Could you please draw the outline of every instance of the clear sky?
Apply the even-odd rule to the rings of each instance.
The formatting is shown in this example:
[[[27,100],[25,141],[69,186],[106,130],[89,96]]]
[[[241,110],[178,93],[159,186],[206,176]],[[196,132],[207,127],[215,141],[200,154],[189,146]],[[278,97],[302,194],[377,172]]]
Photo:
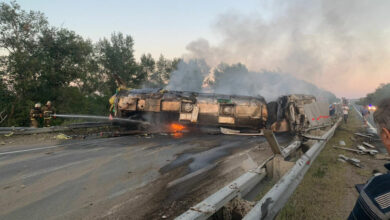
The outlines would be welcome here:
[[[61,26],[73,30],[77,33],[94,41],[104,37],[109,37],[112,32],[117,31],[131,35],[135,41],[135,52],[137,57],[144,53],[151,53],[155,58],[162,54],[168,58],[179,57],[185,52],[185,48],[188,43],[199,37],[205,38],[211,41],[217,41],[217,36],[212,31],[211,26],[215,20],[217,15],[232,10],[248,13],[255,11],[259,3],[251,0],[244,3],[240,1],[230,0],[198,0],[194,1],[180,0],[162,0],[158,1],[144,0],[129,1],[109,0],[18,0],[18,2],[24,10],[34,10],[43,12],[47,17],[51,25],[56,26]]]

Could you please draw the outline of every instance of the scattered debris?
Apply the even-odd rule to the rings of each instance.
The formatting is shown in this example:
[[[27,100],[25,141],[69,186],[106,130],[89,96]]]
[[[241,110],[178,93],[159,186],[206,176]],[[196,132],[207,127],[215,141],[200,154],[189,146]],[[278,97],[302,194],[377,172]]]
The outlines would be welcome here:
[[[212,219],[221,220],[219,219],[228,220],[237,219],[241,219],[252,209],[255,204],[254,202],[249,201],[239,198],[235,198],[217,212],[212,216]]]
[[[13,132],[8,133],[10,134],[6,134],[3,136],[8,137],[9,137],[13,135],[15,133]]]
[[[371,142],[376,141],[381,139],[375,138],[376,137],[372,134],[367,134],[357,133],[353,133],[357,136],[358,136],[362,137],[367,138],[369,142]]]
[[[56,136],[55,137],[56,139],[63,140],[71,139],[71,137],[66,135],[62,133],[61,133]]]
[[[367,153],[361,150],[359,150],[348,148],[343,147],[333,146],[334,148],[341,149],[354,152],[362,155],[365,154]]]
[[[366,142],[362,142],[362,144],[370,148],[375,149],[376,149],[376,147]]]
[[[164,215],[160,218],[165,219],[168,217],[165,215]]]
[[[355,135],[368,138],[372,138],[374,136],[371,134],[364,134],[356,132],[355,134],[354,132]]]
[[[0,144],[1,145],[5,145],[6,144],[3,140]]]
[[[258,133],[242,133],[238,130],[230,129],[222,127],[220,127],[220,130],[222,134],[229,135],[233,135],[250,136],[262,136],[264,135],[262,130]]]
[[[361,145],[357,145],[357,148],[362,151],[366,153],[369,153],[370,155],[374,155],[378,154],[378,151],[376,150],[371,150],[367,149]]]
[[[338,157],[338,160],[341,161],[342,161],[342,160],[351,164],[357,167],[362,168],[364,167],[360,164],[360,160],[359,160],[355,158],[351,158],[347,157],[344,155],[340,154]]]
[[[351,140],[355,142],[357,141],[356,138],[355,138],[351,136],[350,139]]]
[[[346,145],[345,141],[341,140],[340,142],[339,140],[339,144],[342,146],[346,146]]]

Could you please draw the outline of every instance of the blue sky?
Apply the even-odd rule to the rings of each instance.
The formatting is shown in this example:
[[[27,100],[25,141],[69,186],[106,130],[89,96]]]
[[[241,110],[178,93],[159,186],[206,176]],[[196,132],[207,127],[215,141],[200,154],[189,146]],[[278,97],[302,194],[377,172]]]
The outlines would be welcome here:
[[[205,38],[214,43],[218,42],[218,35],[213,33],[212,26],[219,15],[230,11],[234,11],[247,14],[252,13],[259,9],[260,2],[253,0],[246,1],[222,0],[209,1],[205,0],[189,1],[181,0],[169,0],[153,1],[149,0],[139,1],[126,1],[114,0],[110,1],[96,0],[19,0],[18,2],[24,10],[33,10],[43,12],[53,26],[68,28],[85,37],[96,41],[104,37],[109,37],[113,31],[119,31],[132,36],[135,41],[135,52],[137,57],[144,53],[152,53],[153,56],[158,57],[160,53],[169,58],[181,56],[185,52],[185,48],[188,43],[199,38]]]

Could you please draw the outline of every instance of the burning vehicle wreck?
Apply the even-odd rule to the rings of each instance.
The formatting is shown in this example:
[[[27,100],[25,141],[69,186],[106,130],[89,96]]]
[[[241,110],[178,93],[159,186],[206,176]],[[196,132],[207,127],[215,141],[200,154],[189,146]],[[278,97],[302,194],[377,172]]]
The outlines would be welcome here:
[[[266,128],[270,128],[275,132],[292,132],[294,133],[302,131],[310,126],[310,122],[309,118],[305,113],[304,106],[316,102],[316,97],[308,95],[288,95],[279,97],[276,101],[267,103],[263,97],[259,96],[253,97],[249,96],[231,95],[226,95],[211,93],[203,93],[179,91],[170,91],[162,89],[136,89],[132,90],[120,89],[110,100],[111,108],[115,117],[138,119],[146,120],[153,123],[169,123],[176,122],[189,125],[214,126],[238,129],[253,129],[258,130]]]

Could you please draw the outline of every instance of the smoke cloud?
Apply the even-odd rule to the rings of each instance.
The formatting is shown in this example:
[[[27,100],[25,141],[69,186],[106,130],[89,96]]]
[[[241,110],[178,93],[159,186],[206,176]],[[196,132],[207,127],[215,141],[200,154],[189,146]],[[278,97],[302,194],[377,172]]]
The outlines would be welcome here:
[[[314,0],[310,1],[296,0],[287,1],[277,0],[259,2],[259,11],[249,15],[236,12],[228,12],[219,16],[212,27],[222,40],[217,45],[211,45],[207,39],[199,39],[188,44],[187,48],[188,53],[184,55],[185,60],[196,59],[204,59],[209,66],[214,67],[223,62],[228,64],[243,63],[251,72],[275,72],[288,73],[292,76],[306,81],[333,92],[340,96],[355,97],[363,96],[374,89],[381,83],[389,82],[390,61],[390,0],[346,0],[342,1],[334,0]]]
[[[170,90],[201,92],[208,92],[231,95],[262,96],[268,101],[272,101],[282,95],[293,94],[308,94],[316,96],[318,100],[323,100],[332,102],[336,100],[335,95],[312,84],[296,78],[293,75],[267,71],[257,72],[249,71],[244,64],[229,65],[224,63],[219,64],[217,67],[210,69],[207,65],[204,60],[190,60],[187,62],[180,62],[177,70],[172,73],[169,83],[166,88]]]

